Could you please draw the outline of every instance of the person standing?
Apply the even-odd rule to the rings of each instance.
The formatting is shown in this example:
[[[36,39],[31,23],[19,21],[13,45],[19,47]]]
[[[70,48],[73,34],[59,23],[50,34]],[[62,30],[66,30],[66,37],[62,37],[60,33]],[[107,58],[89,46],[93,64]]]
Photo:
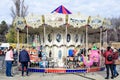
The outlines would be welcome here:
[[[22,76],[24,76],[24,66],[26,69],[26,74],[28,77],[28,65],[30,61],[30,58],[28,53],[25,49],[23,45],[21,52],[20,50],[19,59],[20,64],[21,62],[22,70]]]
[[[13,77],[11,73],[12,67],[12,63],[14,59],[13,58],[13,50],[11,49],[13,49],[11,45],[5,55],[6,68],[6,76],[11,77]]]
[[[119,56],[118,51],[115,47],[114,51],[113,55],[114,55],[113,59],[114,59],[113,69],[114,75],[114,77],[116,77],[120,74],[117,72],[115,61],[116,60],[118,60],[118,54]]]
[[[106,50],[104,54],[103,52],[103,56],[105,57],[105,61],[106,71],[107,77],[106,75],[105,79],[109,79],[109,68],[111,71],[111,76],[112,74],[111,79],[114,79],[113,68],[113,53],[111,49],[111,47],[107,47],[107,52]]]

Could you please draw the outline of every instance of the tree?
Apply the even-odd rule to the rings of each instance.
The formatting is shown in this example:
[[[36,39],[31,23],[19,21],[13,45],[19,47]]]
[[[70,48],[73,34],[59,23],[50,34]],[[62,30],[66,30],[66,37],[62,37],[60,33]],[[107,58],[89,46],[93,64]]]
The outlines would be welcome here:
[[[27,14],[28,6],[25,6],[24,4],[24,0],[13,0],[14,6],[11,7],[11,18],[12,16],[14,22],[15,17],[18,17],[16,16],[21,17],[25,17]],[[11,24],[8,34],[6,36],[8,42],[12,43],[16,43],[17,41],[17,36],[16,27],[12,25]],[[20,32],[20,41],[21,43],[22,41],[21,35],[22,36],[21,34],[24,34]]]
[[[6,35],[7,42],[12,43],[16,43],[17,42],[17,38],[16,33],[17,35],[16,31],[12,25],[11,24],[9,31]]]
[[[12,5],[11,10],[11,15],[14,20],[16,16],[21,17],[25,17],[27,14],[28,6],[25,6],[24,4],[24,0],[13,0],[13,2],[15,6],[15,9]]]
[[[2,21],[0,25],[0,34],[5,35],[5,34],[8,30],[8,26],[5,21]]]
[[[111,37],[115,39],[112,40],[117,41],[119,40],[119,35],[118,37],[119,32],[118,32],[120,28],[120,17],[118,18],[112,18],[111,21],[113,29],[113,33],[112,31],[113,35],[111,35]],[[115,37],[113,37],[113,36],[114,36]]]
[[[5,34],[6,34],[8,30],[8,26],[5,21],[2,21],[0,25],[0,41],[2,42],[6,42]]]

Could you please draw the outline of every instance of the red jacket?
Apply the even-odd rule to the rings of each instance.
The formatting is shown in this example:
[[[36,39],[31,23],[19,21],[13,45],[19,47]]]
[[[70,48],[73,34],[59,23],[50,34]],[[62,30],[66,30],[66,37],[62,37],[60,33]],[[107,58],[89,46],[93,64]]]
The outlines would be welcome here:
[[[117,51],[113,53],[113,59],[116,60],[118,59],[119,55]]]
[[[106,51],[103,55],[105,58],[105,64],[113,64],[113,59],[112,61],[108,61],[107,58],[110,53],[114,54],[113,53],[112,51]]]

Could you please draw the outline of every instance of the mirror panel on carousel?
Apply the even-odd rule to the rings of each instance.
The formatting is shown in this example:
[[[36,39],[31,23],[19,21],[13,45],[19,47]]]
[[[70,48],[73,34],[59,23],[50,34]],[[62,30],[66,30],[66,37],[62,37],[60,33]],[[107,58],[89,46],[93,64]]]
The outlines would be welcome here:
[[[64,51],[63,47],[59,47],[58,50],[58,67],[63,67],[64,66],[63,57],[63,49]]]
[[[61,42],[61,34],[59,32],[56,36],[56,40],[58,43]]]
[[[79,38],[78,34],[75,34],[74,39],[75,43],[78,43]]]
[[[63,37],[64,39],[63,35],[65,35],[61,33],[63,32],[56,32],[54,35],[54,45],[60,46],[63,45],[64,41],[63,43]]]
[[[48,35],[48,42],[52,42],[52,34],[50,32]]]
[[[74,35],[74,42],[75,44],[73,45],[78,46],[80,42],[79,41],[79,35],[80,34],[76,33]]]
[[[67,41],[68,44],[71,40],[71,36],[68,32],[67,37],[66,39]]]
[[[74,44],[73,39],[73,34],[69,33],[68,32],[66,40],[67,42],[66,46],[69,46]]]
[[[82,33],[80,36],[80,44],[84,44],[84,35]]]
[[[52,35],[54,34],[50,33],[46,33],[45,40],[45,45],[48,46],[52,46],[52,40],[53,42]]]

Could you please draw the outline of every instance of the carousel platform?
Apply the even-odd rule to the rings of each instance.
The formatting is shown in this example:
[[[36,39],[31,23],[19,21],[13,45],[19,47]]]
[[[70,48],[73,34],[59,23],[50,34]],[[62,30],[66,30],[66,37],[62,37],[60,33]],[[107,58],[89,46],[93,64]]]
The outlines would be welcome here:
[[[30,66],[29,71],[29,72],[33,72],[46,73],[86,73],[100,71],[102,71],[106,68],[104,67],[99,67],[85,68],[81,68],[73,69],[59,68],[31,68]]]

